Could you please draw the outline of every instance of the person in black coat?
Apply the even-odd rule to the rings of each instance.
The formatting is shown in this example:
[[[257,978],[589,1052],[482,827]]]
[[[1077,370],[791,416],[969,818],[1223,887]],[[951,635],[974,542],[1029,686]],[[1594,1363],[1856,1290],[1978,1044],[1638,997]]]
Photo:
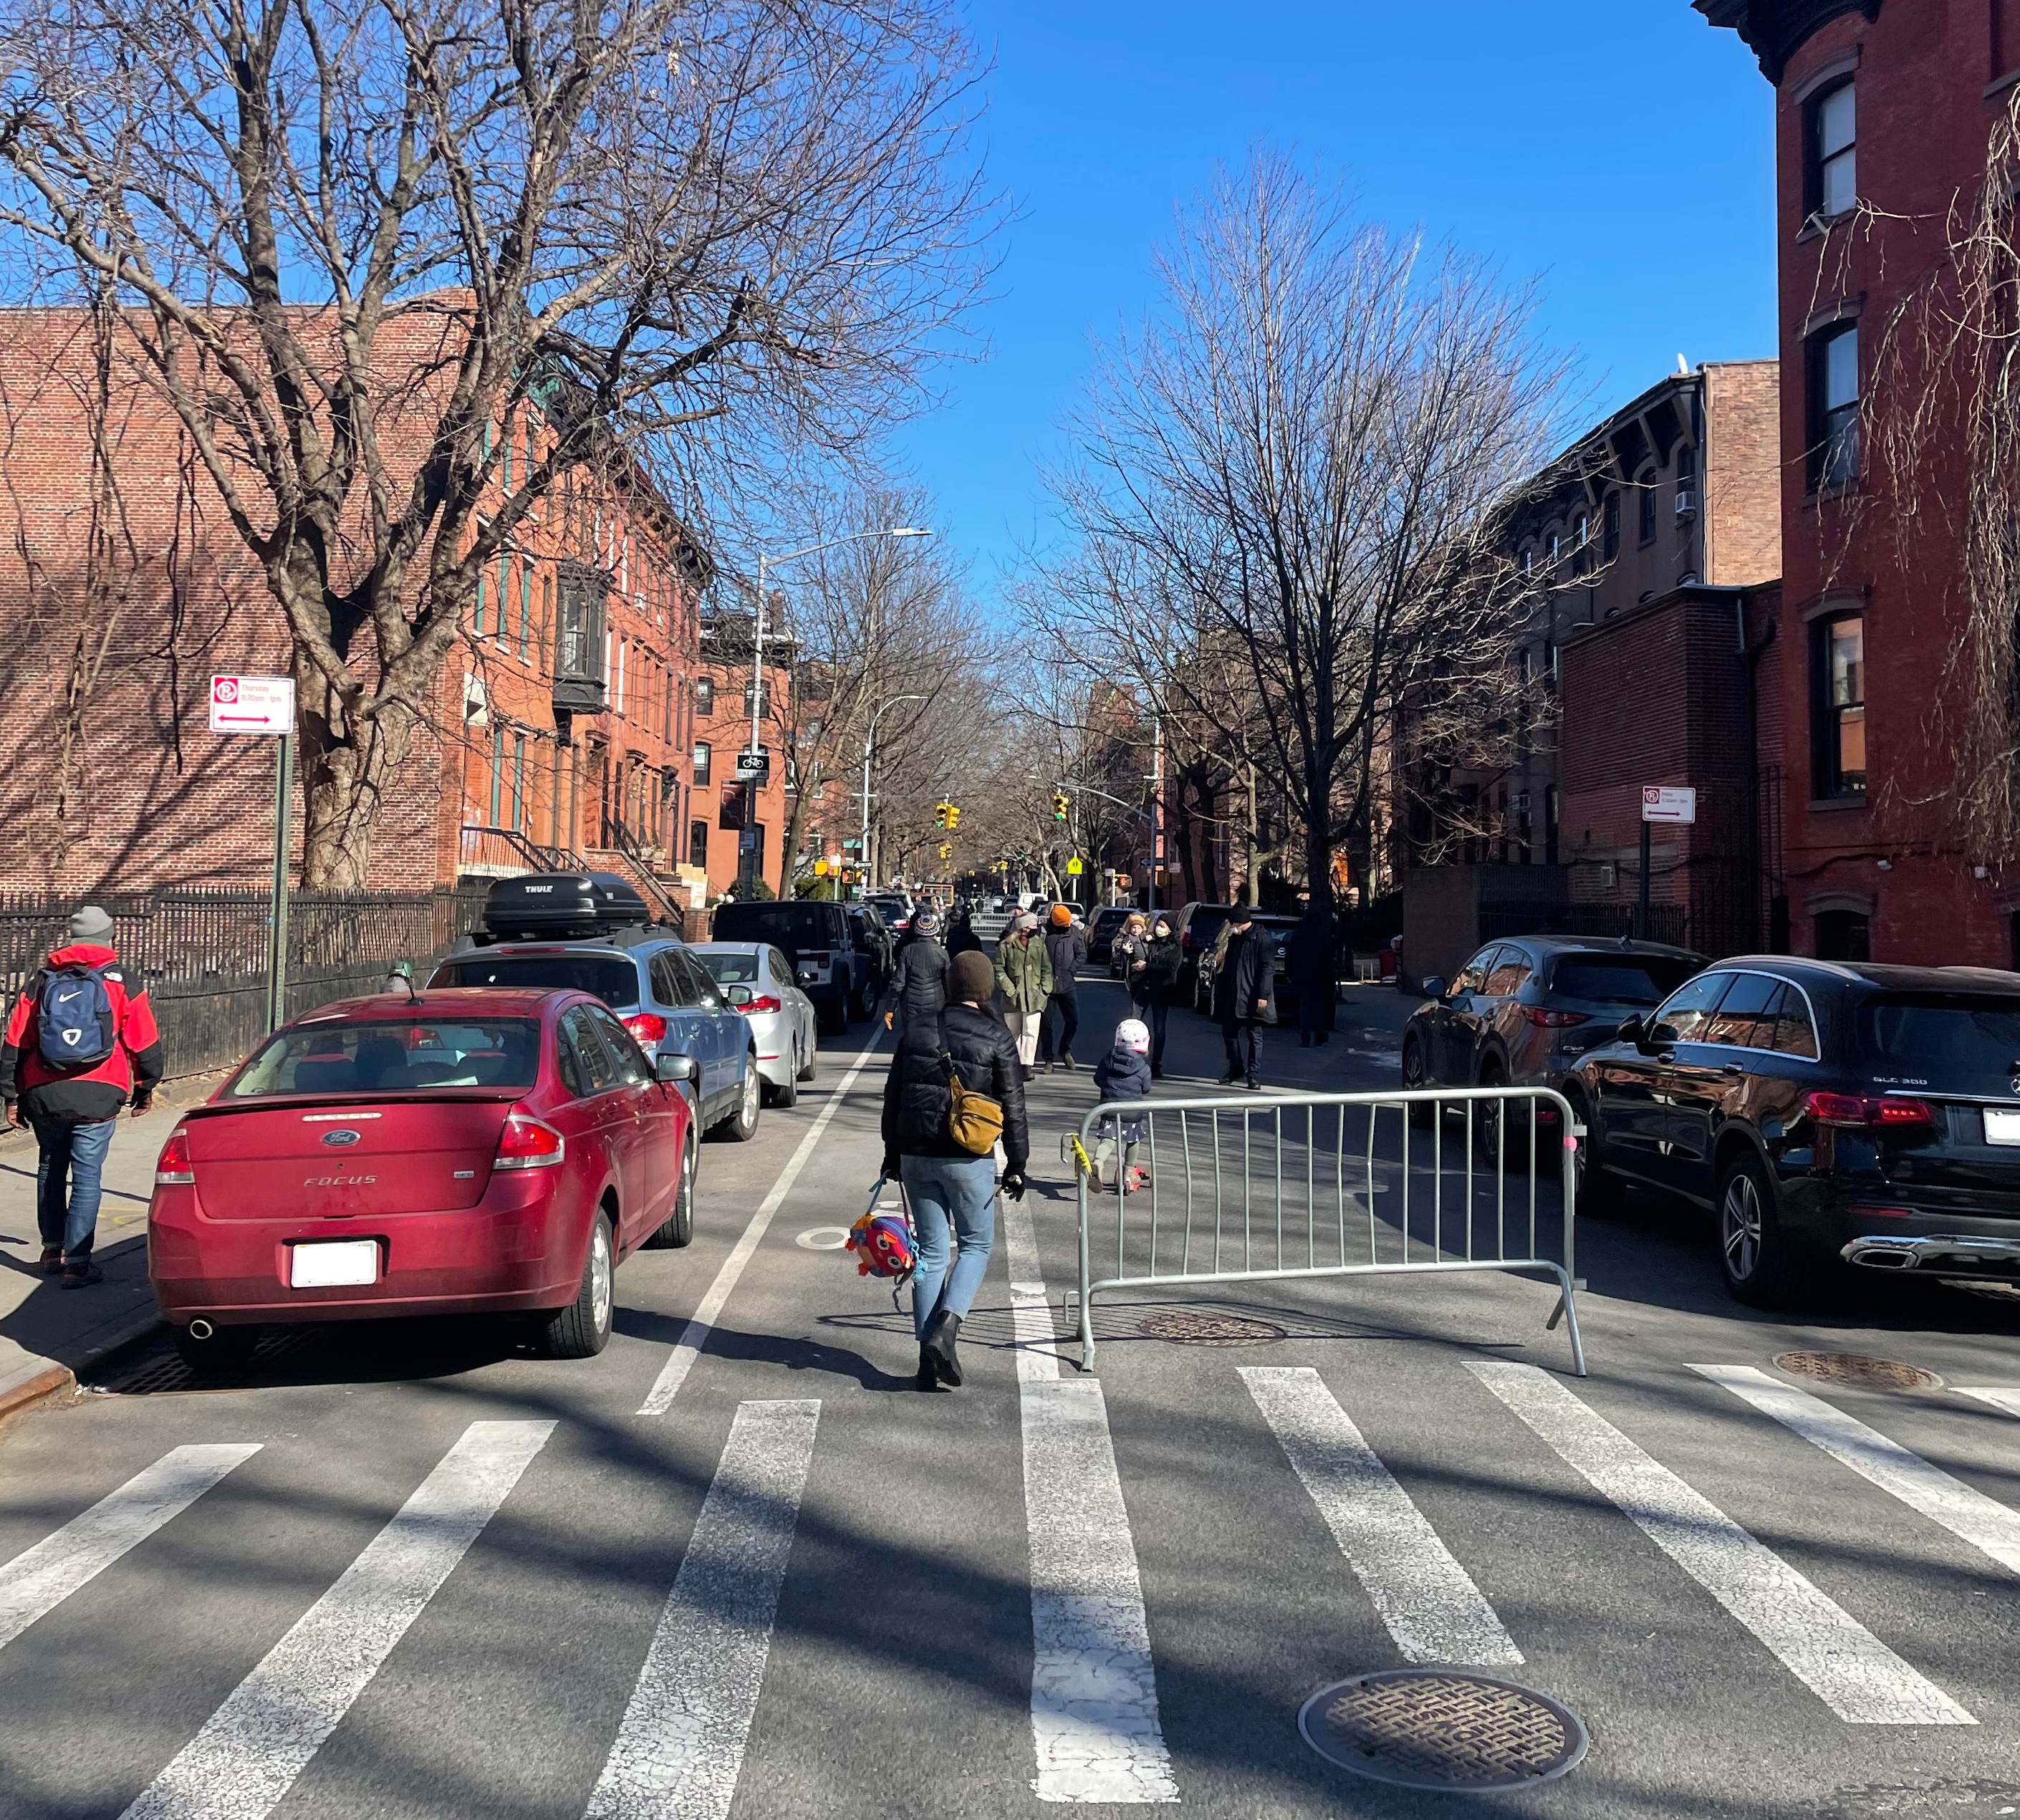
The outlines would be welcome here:
[[[1153,1078],[1163,1078],[1162,1061],[1165,1045],[1169,1008],[1177,996],[1183,954],[1169,917],[1161,912],[1154,918],[1142,979],[1147,1022],[1152,1034],[1150,1061]]]
[[[1289,981],[1297,999],[1300,1048],[1328,1042],[1332,1008],[1336,989],[1330,930],[1317,909],[1309,909],[1286,943],[1284,957]]]
[[[1270,995],[1273,990],[1274,950],[1270,936],[1254,924],[1252,909],[1237,906],[1229,918],[1227,945],[1215,978],[1215,1008],[1223,1033],[1227,1068],[1220,1084],[1232,1084],[1241,1080],[1250,1091],[1260,1090],[1260,1024],[1275,1021]]]
[[[1084,927],[1075,922],[1070,906],[1063,902],[1052,906],[1045,938],[1052,965],[1053,984],[1043,1013],[1037,1058],[1039,1072],[1048,1073],[1055,1060],[1070,1072],[1077,1066],[1070,1052],[1080,1026],[1077,1000],[1078,974],[1087,963],[1088,941]]]
[[[1021,1199],[1030,1145],[1022,1070],[1014,1037],[987,1003],[995,988],[995,971],[986,955],[964,953],[951,964],[946,1007],[908,1019],[888,1076],[882,1115],[885,1175],[902,1180],[910,1205],[917,1241],[918,1265],[912,1283],[916,1334],[920,1345],[917,1388],[957,1387],[963,1380],[957,1350],[959,1329],[985,1273],[994,1241],[997,1179],[993,1155],[976,1155],[957,1144],[949,1133],[951,1071],[965,1088],[997,1101],[1003,1110],[1004,1192]]]
[[[917,1016],[943,1009],[946,1004],[950,955],[939,938],[939,917],[935,910],[924,907],[914,917],[911,926],[912,939],[902,951],[892,982],[897,1001],[893,1010],[885,1014],[886,1027],[902,1029]]]

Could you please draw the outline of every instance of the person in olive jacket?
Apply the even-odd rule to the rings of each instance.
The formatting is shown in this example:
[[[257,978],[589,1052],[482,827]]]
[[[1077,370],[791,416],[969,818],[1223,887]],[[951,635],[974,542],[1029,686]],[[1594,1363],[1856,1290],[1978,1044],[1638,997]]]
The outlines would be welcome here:
[[[948,1005],[908,1018],[888,1075],[882,1116],[885,1176],[902,1180],[910,1204],[917,1244],[917,1269],[912,1283],[915,1329],[920,1347],[917,1388],[959,1387],[963,1378],[956,1348],[961,1327],[985,1273],[994,1241],[997,1181],[994,1155],[975,1155],[950,1135],[950,1070],[965,1088],[996,1100],[1003,1109],[1004,1192],[1021,1199],[1030,1146],[1022,1066],[1009,1030],[988,1006],[996,975],[986,957],[970,952],[956,957],[950,971]]]
[[[1142,987],[1146,1016],[1152,1033],[1151,1070],[1153,1078],[1163,1078],[1162,1059],[1164,1051],[1169,1009],[1178,993],[1183,953],[1169,917],[1161,911],[1155,917],[1146,953]]]
[[[1027,911],[1019,914],[1010,932],[998,943],[995,972],[996,983],[1021,1063],[1028,1070],[1035,1062],[1042,1015],[1053,989],[1055,975],[1046,942],[1039,935],[1037,916]]]

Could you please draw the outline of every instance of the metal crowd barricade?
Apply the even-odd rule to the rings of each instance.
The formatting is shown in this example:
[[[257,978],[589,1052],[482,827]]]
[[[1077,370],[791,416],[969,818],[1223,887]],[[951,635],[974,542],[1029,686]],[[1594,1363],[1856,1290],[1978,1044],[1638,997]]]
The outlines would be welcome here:
[[[1119,1119],[1143,1128],[1137,1161],[1148,1181],[1127,1194],[1118,1143],[1113,1209],[1095,1203],[1110,1192],[1084,1161],[1076,1168],[1078,1190],[1078,1313],[1082,1369],[1093,1368],[1093,1300],[1106,1291],[1188,1284],[1347,1276],[1541,1273],[1556,1279],[1561,1293],[1546,1329],[1564,1320],[1575,1373],[1586,1373],[1575,1308],[1575,1141],[1584,1135],[1563,1096],[1546,1088],[1510,1088],[1342,1094],[1290,1094],[1104,1103],[1081,1121],[1078,1141],[1084,1157],[1100,1147],[1104,1127]]]

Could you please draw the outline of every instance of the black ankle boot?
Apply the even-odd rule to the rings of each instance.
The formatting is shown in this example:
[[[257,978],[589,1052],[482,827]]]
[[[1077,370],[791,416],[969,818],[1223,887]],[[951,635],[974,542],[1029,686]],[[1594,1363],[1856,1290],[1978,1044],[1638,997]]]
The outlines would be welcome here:
[[[964,1380],[956,1350],[961,1318],[944,1310],[932,1320],[921,1352],[932,1361],[941,1382],[950,1387],[959,1387]]]
[[[915,1389],[923,1392],[937,1391],[940,1386],[936,1356],[928,1342],[921,1342]]]

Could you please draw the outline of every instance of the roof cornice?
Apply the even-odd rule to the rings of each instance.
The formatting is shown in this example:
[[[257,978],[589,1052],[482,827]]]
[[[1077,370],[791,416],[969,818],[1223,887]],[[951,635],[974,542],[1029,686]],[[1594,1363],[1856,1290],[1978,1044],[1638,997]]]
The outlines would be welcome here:
[[[1764,76],[1778,87],[1789,57],[1822,26],[1844,13],[1856,11],[1869,22],[1877,18],[1884,0],[1691,0],[1712,26],[1734,29],[1756,53]]]

